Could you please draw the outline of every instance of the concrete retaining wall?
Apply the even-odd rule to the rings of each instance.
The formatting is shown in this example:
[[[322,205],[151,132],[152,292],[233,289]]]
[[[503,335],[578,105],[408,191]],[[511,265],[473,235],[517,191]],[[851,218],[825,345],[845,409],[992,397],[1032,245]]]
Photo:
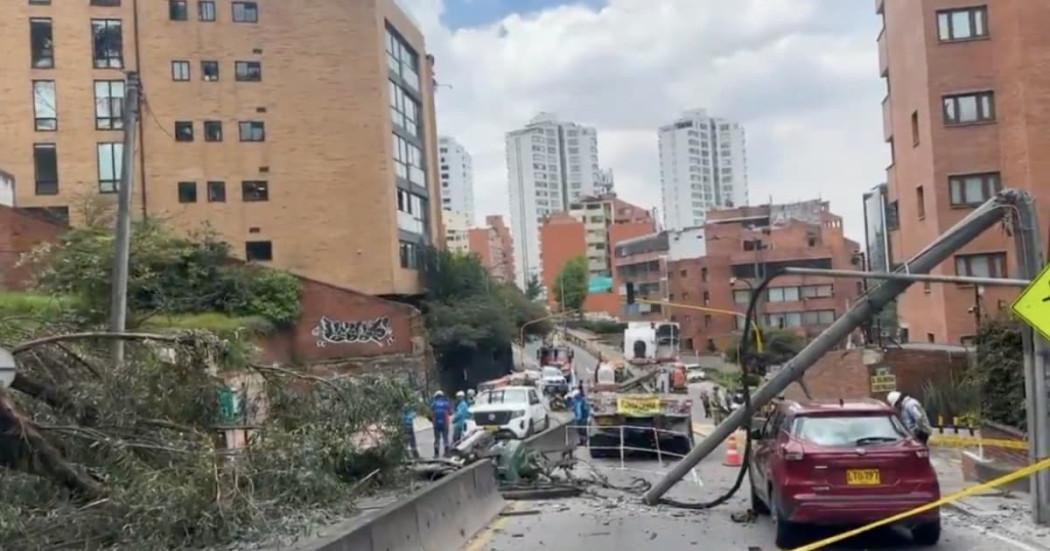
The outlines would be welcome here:
[[[366,519],[354,519],[326,531],[335,534],[299,544],[294,549],[300,551],[446,551],[460,548],[475,534],[488,524],[503,508],[504,502],[498,491],[494,467],[490,461],[481,461],[459,471]]]

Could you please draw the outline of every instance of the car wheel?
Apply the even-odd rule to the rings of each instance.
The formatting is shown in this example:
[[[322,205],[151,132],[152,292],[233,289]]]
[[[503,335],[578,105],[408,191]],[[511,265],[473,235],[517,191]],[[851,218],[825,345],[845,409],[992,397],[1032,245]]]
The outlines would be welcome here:
[[[912,536],[915,544],[922,546],[933,546],[938,543],[941,533],[941,525],[940,518],[934,521],[921,524],[912,529]]]
[[[766,515],[771,513],[768,507],[761,499],[758,495],[755,487],[754,480],[749,473],[749,482],[751,489],[750,493],[751,509],[756,515]]]
[[[779,505],[779,501],[775,493],[771,490],[768,494],[770,503],[768,504],[775,529],[775,544],[782,549],[790,549],[794,547],[798,538],[797,528],[795,524],[785,520],[783,513]]]

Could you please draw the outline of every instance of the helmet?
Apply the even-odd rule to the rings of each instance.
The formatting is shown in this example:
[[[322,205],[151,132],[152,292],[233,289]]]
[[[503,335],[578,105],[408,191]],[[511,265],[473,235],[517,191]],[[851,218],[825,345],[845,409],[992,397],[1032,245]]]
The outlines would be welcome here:
[[[468,389],[467,391],[467,395],[468,397],[472,397],[476,395],[476,391],[473,389]]]
[[[888,404],[892,407],[896,407],[901,398],[901,393],[897,391],[893,391],[888,394],[886,399]]]
[[[465,397],[465,392],[461,390],[459,391],[457,391],[455,395],[457,399],[458,398],[462,398]]]
[[[444,396],[444,392],[440,390],[439,390],[435,392],[433,396],[435,397],[435,398]]]

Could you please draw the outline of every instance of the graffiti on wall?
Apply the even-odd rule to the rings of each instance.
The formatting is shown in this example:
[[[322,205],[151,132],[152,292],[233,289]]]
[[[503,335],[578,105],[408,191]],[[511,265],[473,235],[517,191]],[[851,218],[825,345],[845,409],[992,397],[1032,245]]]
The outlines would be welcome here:
[[[394,334],[388,317],[379,317],[371,320],[351,321],[341,321],[322,316],[311,334],[317,338],[317,348],[324,348],[330,344],[364,344],[373,343],[381,347],[393,344],[394,340]]]

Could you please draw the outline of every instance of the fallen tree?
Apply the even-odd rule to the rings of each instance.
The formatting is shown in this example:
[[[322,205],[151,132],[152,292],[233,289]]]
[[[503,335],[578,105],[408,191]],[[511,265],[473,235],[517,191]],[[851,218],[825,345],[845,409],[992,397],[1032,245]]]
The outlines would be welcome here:
[[[20,371],[13,386],[0,394],[0,549],[106,548],[150,549],[218,546],[235,541],[263,538],[350,511],[363,479],[381,481],[394,479],[404,454],[398,417],[413,391],[400,381],[382,378],[325,380],[300,372],[233,361],[247,356],[230,350],[240,344],[198,331],[173,335],[143,334],[116,336],[79,331],[74,334],[32,338],[13,346]],[[255,390],[233,389],[243,404],[232,418],[220,399],[230,380],[254,381]],[[129,340],[125,365],[110,364],[107,344],[115,337]],[[225,449],[227,435],[237,431],[248,436],[240,450]]]

